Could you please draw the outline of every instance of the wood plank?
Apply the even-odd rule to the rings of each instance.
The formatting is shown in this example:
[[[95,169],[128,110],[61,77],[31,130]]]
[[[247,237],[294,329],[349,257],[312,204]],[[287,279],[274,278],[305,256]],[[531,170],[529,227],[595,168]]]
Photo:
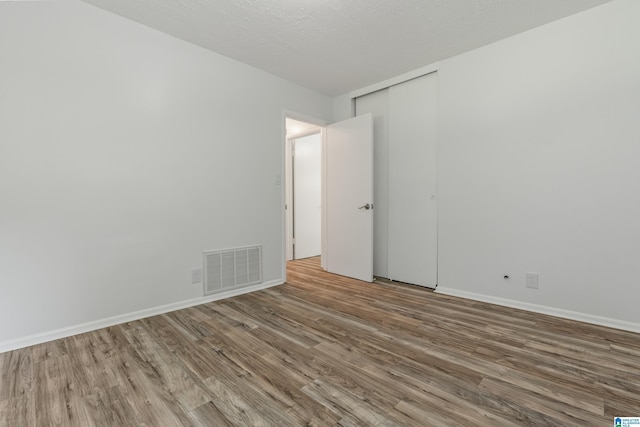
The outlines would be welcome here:
[[[350,420],[350,424],[340,423],[343,425],[364,425],[387,426],[396,426],[400,425],[387,417],[374,406],[369,403],[364,401],[351,393],[333,384],[317,379],[302,388],[302,391],[317,401],[321,403],[343,418]]]
[[[189,415],[195,426],[202,427],[208,427],[212,426],[221,427],[233,426],[233,423],[227,419],[214,402],[210,401],[189,412]]]
[[[84,397],[84,400],[88,415],[96,426],[114,426],[133,427],[139,425],[139,419],[134,410],[128,402],[126,397],[121,391],[119,386],[115,386],[104,390],[96,388],[93,393]]]
[[[143,372],[146,379],[156,387],[156,394],[161,394],[172,403],[176,403],[186,413],[210,401],[212,397],[205,388],[200,386],[199,382],[183,364],[159,342],[150,333],[142,322],[130,324],[124,332],[131,344],[130,354],[136,356],[132,359],[136,364],[138,369]]]
[[[36,425],[35,404],[34,397],[30,394],[18,397],[14,397],[0,401],[0,427],[30,427]]]
[[[0,354],[0,401],[6,400],[12,398],[18,398],[32,393],[33,377],[33,361],[31,348],[26,348]]]
[[[77,385],[73,367],[70,363],[67,355],[54,358],[48,358],[34,365],[34,380],[37,385],[35,389],[36,424],[46,426],[90,426],[95,425],[90,417]]]

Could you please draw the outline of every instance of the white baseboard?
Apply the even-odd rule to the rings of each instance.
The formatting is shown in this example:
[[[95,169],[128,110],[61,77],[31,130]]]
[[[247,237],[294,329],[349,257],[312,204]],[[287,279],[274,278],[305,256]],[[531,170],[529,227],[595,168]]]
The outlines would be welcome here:
[[[0,353],[18,349],[42,343],[104,328],[149,317],[174,311],[198,305],[228,298],[264,289],[279,285],[284,282],[280,279],[272,281],[231,290],[217,294],[183,301],[116,316],[108,318],[46,332],[12,340],[0,342]]]
[[[628,331],[638,333],[640,333],[640,324],[621,320],[598,316],[551,307],[534,304],[476,293],[440,286],[435,289],[436,293],[489,303],[534,312],[577,321]]]

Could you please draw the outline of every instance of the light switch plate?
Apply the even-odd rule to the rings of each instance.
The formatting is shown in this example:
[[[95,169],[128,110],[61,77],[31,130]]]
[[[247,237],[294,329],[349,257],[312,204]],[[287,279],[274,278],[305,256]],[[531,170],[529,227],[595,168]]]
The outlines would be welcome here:
[[[202,280],[202,269],[198,268],[199,269],[193,269],[191,272],[191,280],[192,284],[196,284],[201,282]]]

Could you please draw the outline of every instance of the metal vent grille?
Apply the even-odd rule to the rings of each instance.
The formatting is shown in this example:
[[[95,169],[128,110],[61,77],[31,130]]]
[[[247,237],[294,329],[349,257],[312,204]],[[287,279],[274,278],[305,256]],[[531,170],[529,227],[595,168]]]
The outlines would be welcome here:
[[[208,295],[227,290],[239,287],[262,283],[262,260],[261,258],[262,246],[254,246],[250,247],[228,250],[204,252],[204,294]]]

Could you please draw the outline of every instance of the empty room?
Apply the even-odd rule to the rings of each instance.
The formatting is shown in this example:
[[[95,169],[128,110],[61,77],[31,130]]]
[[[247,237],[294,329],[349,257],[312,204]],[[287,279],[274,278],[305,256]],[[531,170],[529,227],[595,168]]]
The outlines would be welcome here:
[[[636,276],[640,250],[640,4],[638,0],[84,0],[10,1],[0,1],[0,426],[640,426],[640,279]]]

